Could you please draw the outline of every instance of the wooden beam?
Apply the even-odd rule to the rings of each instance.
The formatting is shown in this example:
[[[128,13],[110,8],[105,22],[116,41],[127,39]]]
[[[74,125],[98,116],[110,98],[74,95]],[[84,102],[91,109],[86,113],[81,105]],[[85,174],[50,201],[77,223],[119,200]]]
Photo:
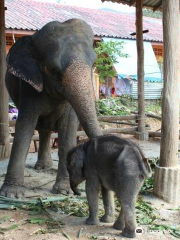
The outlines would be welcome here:
[[[160,139],[161,135],[161,132],[149,131],[149,136],[152,137],[159,137]]]
[[[149,131],[149,136],[152,137],[157,137],[161,138],[161,132]],[[180,133],[179,135],[179,140],[180,138]]]
[[[162,126],[161,130],[162,134],[161,142],[160,161],[160,167],[173,167],[177,166],[178,162],[178,154],[179,124],[179,41],[179,0],[163,0],[163,28],[164,50],[164,57],[163,55],[164,63],[163,62],[164,70],[164,84],[162,102]]]
[[[4,0],[1,0],[0,3],[0,147],[1,145],[0,152],[0,158],[8,157],[9,155],[10,144],[9,133],[9,129],[8,110],[8,95],[5,84],[6,60],[5,62],[6,54],[6,48],[5,29],[5,9]]]
[[[133,6],[136,2],[136,0],[131,0],[129,4],[129,6]]]
[[[102,129],[102,132],[104,135],[109,134],[115,133],[120,134],[118,133],[126,134],[135,135],[135,133],[138,129],[137,125],[132,127],[120,128],[116,128]],[[77,131],[77,132],[76,136],[78,137],[83,136],[87,136],[85,132],[83,131]],[[30,140],[35,141],[39,141],[39,135],[33,135],[32,139]],[[59,138],[58,137],[58,133],[52,133],[51,135],[51,139]],[[11,137],[10,140],[11,144],[13,142],[14,138],[15,137]],[[150,128],[148,127],[145,129],[150,130]]]
[[[137,116],[135,115],[125,115],[123,116],[100,116],[98,117],[98,121],[104,121],[102,122],[107,121],[112,121],[127,120],[136,120],[137,118]]]
[[[162,0],[161,0],[159,4],[156,5],[153,9],[153,11],[155,11],[160,8],[160,7],[162,4]]]
[[[133,114],[135,113],[136,115],[131,115],[115,116],[100,116],[98,117],[98,121],[107,122],[117,121],[128,120],[137,120],[137,116],[137,112],[132,112]],[[13,120],[9,121],[9,123],[10,127],[14,127],[16,123],[16,120]]]
[[[21,30],[11,29],[7,29],[5,30],[6,34],[11,34],[24,36],[25,35],[32,35],[37,31],[27,30]]]
[[[137,36],[136,40],[137,44],[137,57],[138,55],[137,62],[137,66],[138,86],[138,132],[140,133],[144,133],[145,131],[145,110],[144,91],[144,55],[143,36],[143,13],[142,15],[143,0],[137,0],[136,3],[136,30]]]
[[[154,114],[146,113],[145,116],[152,118],[153,118],[157,119],[161,121],[162,117]],[[131,113],[135,114],[139,114],[138,113],[137,111],[131,111]]]
[[[137,132],[137,127],[135,126],[136,127],[122,128],[115,128],[103,129],[102,132],[105,136],[105,134],[116,133],[131,134],[133,134],[134,136],[135,132],[136,130]],[[86,133],[83,131],[77,131],[77,135],[76,135],[77,137],[82,136],[86,136]],[[52,133],[51,135],[51,139],[59,138],[58,137],[58,133]],[[39,139],[39,135],[33,135],[32,140],[33,141],[38,141]],[[13,142],[13,139],[15,138],[11,137],[10,141]]]

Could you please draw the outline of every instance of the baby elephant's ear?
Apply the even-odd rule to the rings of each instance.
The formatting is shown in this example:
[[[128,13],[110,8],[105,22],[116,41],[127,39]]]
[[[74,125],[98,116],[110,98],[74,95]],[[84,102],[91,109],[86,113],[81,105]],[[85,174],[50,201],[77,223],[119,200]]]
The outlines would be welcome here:
[[[34,56],[31,36],[27,36],[20,38],[13,46],[10,50],[7,56],[7,71],[13,75],[19,78],[28,83],[39,92],[43,91],[43,86],[42,75],[38,65]]]
[[[71,160],[71,167],[75,169],[73,170],[76,170],[77,173],[80,174],[82,173],[82,169],[84,165],[85,155],[85,153],[83,149],[81,148],[77,148],[73,154],[72,153]]]

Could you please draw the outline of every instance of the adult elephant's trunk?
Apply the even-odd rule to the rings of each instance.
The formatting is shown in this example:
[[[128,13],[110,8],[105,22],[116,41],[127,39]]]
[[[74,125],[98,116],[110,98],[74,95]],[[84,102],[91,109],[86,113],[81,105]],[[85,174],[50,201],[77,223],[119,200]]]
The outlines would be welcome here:
[[[65,89],[65,93],[66,97],[71,104],[75,111],[88,137],[92,138],[97,136],[102,135],[102,134],[96,114],[95,105],[92,94],[91,72],[91,68],[81,60],[80,59],[76,59],[75,61],[74,59],[66,70],[63,79],[63,84]]]

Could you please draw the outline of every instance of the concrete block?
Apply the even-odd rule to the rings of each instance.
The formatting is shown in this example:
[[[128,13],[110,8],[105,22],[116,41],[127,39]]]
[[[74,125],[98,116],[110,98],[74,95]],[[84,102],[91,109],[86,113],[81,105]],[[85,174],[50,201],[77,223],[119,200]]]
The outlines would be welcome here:
[[[149,139],[149,132],[141,132],[143,133],[139,132],[135,132],[135,138],[139,139],[137,140],[148,141]]]
[[[156,196],[162,199],[167,202],[172,204],[179,205],[180,203],[180,168],[179,166],[175,167],[164,167],[156,166],[155,170],[154,183],[153,191]]]

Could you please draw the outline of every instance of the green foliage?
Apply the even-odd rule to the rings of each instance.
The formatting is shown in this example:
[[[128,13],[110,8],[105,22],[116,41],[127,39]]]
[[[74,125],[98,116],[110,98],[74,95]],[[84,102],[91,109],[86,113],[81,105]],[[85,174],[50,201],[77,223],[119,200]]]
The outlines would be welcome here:
[[[123,42],[115,42],[111,41],[106,43],[104,42],[99,42],[97,43],[97,47],[94,49],[97,55],[97,58],[94,64],[98,71],[100,79],[100,82],[105,82],[105,78],[107,77],[111,77],[115,76],[116,72],[113,69],[113,65],[116,63],[118,63],[117,58],[120,57],[128,57],[128,55],[123,53],[122,51],[123,49]]]
[[[97,101],[96,104],[96,110],[98,115],[115,115],[113,116],[120,115],[126,115],[130,114],[130,111],[136,110],[137,105],[135,101],[129,96],[123,95],[124,96],[114,98],[102,99]]]
[[[6,232],[10,230],[13,230],[19,227],[20,225],[21,224],[17,225],[19,224],[14,224],[6,228],[1,228],[0,226],[0,234],[4,234]]]
[[[139,197],[136,203],[136,217],[137,223],[139,223],[141,225],[152,225],[155,220],[159,219],[159,215],[156,209],[151,206],[151,203],[148,202],[143,200],[141,197]],[[116,198],[116,209],[119,213],[120,211],[121,207],[119,203]]]
[[[0,220],[0,224],[4,223],[5,222],[11,218],[10,216],[6,215],[7,216],[3,216]]]
[[[88,206],[86,198],[81,198],[75,197],[77,198],[70,198],[66,201],[62,202],[59,203],[58,206],[61,210],[64,213],[75,216],[80,217],[87,217],[89,213]],[[104,213],[104,209],[102,207],[102,201],[100,201],[101,203],[99,211],[99,216],[102,216]]]
[[[89,213],[88,206],[86,198],[82,197],[71,197],[67,198],[61,197],[57,198],[57,197],[46,199],[40,199],[29,201],[22,201],[14,199],[9,199],[4,197],[0,197],[0,202],[3,202],[7,204],[15,204],[19,208],[29,209],[27,210],[32,214],[30,215],[35,215],[35,211],[44,216],[32,216],[25,221],[31,224],[35,224],[42,225],[46,224],[47,229],[39,229],[32,234],[32,235],[36,234],[55,233],[59,232],[62,228],[63,224],[60,220],[54,219],[50,216],[48,216],[47,208],[57,211],[57,210],[65,213],[71,215],[82,217],[87,217]],[[180,238],[180,229],[175,226],[158,223],[157,221],[161,220],[158,211],[148,202],[139,197],[136,203],[136,213],[137,223],[140,225],[144,225],[148,226],[148,229],[153,231],[158,230],[164,233],[168,232],[176,238]],[[20,224],[14,224],[6,228],[0,228],[0,234],[4,234],[8,231],[17,229],[25,223],[23,222]],[[150,164],[153,171],[155,166],[158,162],[158,159],[151,159]],[[103,216],[104,212],[102,201],[102,198],[100,201],[100,209],[99,216]],[[117,212],[120,212],[121,207],[116,197],[115,199]],[[62,231],[62,234],[69,240],[73,240],[66,232]],[[1,223],[8,220],[10,216],[5,216],[0,219]],[[93,240],[98,239],[97,235],[94,234],[89,238]],[[81,228],[78,234],[78,239],[82,234],[82,230]]]
[[[158,11],[155,11],[155,12],[150,9],[148,9],[144,8],[143,11],[143,15],[149,17],[155,18],[162,19],[162,12]]]
[[[106,98],[96,101],[96,108],[97,114],[98,116],[105,115],[115,115],[113,116],[120,115],[129,115],[131,111],[137,111],[138,105],[137,100],[133,99],[130,95],[124,95],[114,98]],[[153,112],[154,114],[161,115],[161,100],[147,100],[145,103],[146,108],[146,112]]]
[[[46,223],[46,219],[41,217],[32,217],[28,219],[27,218],[27,222],[32,223],[30,224],[35,224],[42,225]]]
[[[162,103],[161,102],[163,101],[159,100],[151,100],[149,101],[150,100],[146,101],[146,112],[150,112],[149,111],[154,113],[158,115],[161,115],[161,105]]]
[[[155,220],[159,219],[159,214],[158,214],[156,209],[151,206],[151,203],[147,202],[142,200],[142,198],[138,198],[138,201],[136,203],[136,215],[137,223],[139,223],[141,225],[152,225]]]

